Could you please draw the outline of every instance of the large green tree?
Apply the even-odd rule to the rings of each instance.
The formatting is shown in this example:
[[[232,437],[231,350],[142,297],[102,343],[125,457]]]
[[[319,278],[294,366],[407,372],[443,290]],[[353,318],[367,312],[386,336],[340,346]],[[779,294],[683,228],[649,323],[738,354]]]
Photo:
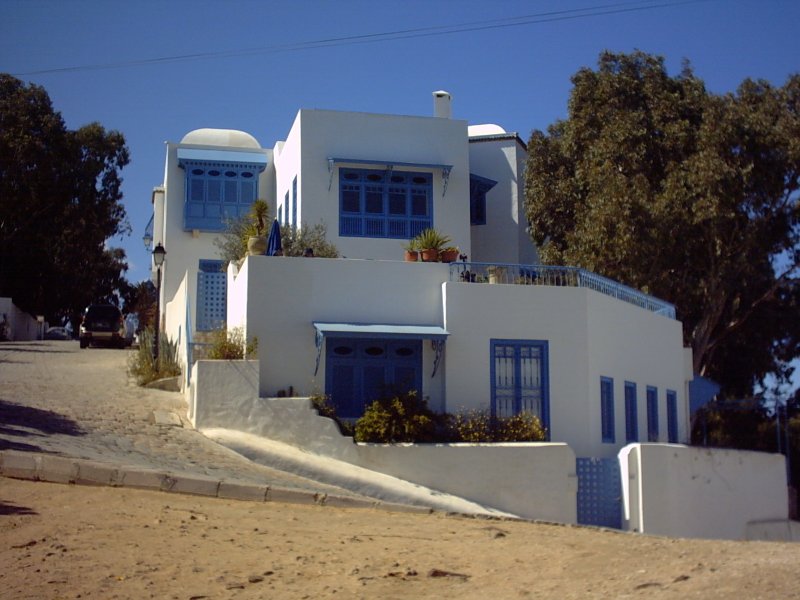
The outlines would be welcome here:
[[[693,347],[695,372],[718,379],[727,395],[747,394],[770,372],[784,381],[790,372],[789,361],[800,354],[800,292],[797,284],[800,231],[798,192],[800,185],[800,75],[792,75],[782,88],[763,81],[745,80],[734,94],[711,94],[686,63],[678,76],[669,76],[662,58],[641,53],[601,53],[597,70],[583,68],[573,76],[568,118],[531,135],[526,176],[527,216],[544,263],[579,265],[675,303],[684,327],[685,342]]]
[[[130,161],[123,135],[93,123],[76,130],[67,129],[61,115],[54,110],[47,92],[42,87],[27,84],[6,74],[0,74],[0,296],[10,296],[19,307],[34,314],[42,314],[52,321],[65,317],[74,318],[89,302],[115,299],[127,267],[124,250],[105,246],[109,238],[130,231],[122,199],[120,170]]]

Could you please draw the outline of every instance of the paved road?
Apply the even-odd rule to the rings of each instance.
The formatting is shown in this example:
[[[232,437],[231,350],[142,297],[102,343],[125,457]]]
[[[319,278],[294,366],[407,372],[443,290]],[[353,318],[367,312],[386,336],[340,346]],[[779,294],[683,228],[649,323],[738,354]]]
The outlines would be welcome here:
[[[320,483],[286,472],[253,463],[195,431],[185,421],[186,406],[181,394],[141,388],[128,379],[126,367],[131,351],[92,348],[81,350],[77,342],[45,341],[41,342],[0,342],[0,449],[50,453],[69,457],[120,463],[128,466],[164,470],[179,474],[201,475],[229,481],[253,483],[346,496],[353,494],[335,486]],[[186,428],[153,424],[151,416],[154,409],[171,411],[183,417]]]

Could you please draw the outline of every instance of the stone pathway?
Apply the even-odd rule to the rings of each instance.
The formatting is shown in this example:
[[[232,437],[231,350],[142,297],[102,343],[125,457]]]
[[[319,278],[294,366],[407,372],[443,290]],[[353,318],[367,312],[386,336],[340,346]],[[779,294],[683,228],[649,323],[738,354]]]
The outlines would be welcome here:
[[[72,458],[115,463],[145,469],[156,469],[184,475],[195,475],[227,481],[258,484],[339,496],[355,496],[352,492],[252,462],[191,429],[185,418],[186,406],[182,394],[141,388],[128,379],[126,366],[132,351],[92,348],[81,350],[77,342],[45,341],[41,342],[0,342],[0,449],[45,453]],[[185,426],[165,425],[164,412],[178,415]],[[152,418],[158,410],[162,418]]]

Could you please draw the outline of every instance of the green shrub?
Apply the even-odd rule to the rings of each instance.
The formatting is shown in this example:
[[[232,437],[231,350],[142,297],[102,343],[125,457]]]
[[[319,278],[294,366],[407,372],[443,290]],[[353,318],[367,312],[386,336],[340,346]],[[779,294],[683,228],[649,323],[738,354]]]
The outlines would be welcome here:
[[[385,396],[374,401],[366,410],[363,416],[356,421],[355,430],[355,441],[360,442],[386,443],[409,442],[430,442],[437,441],[441,420],[441,416],[432,412],[425,401],[418,398],[416,390],[401,392],[389,392]]]
[[[453,416],[450,421],[451,441],[475,443],[512,442],[526,442],[545,441],[547,437],[547,432],[538,416],[528,412],[524,412],[508,417],[492,417],[488,411],[473,410],[459,413]]]
[[[136,381],[138,385],[142,386],[159,379],[180,375],[181,371],[177,356],[177,344],[169,339],[164,335],[160,336],[158,365],[157,365],[152,352],[154,334],[152,329],[146,329],[139,333],[139,344],[138,351],[131,356],[128,362],[128,372]]]
[[[256,357],[258,341],[255,337],[248,341],[245,340],[244,333],[241,327],[234,328],[229,331],[223,327],[212,332],[211,346],[208,352],[208,358],[222,360],[240,360],[246,358],[250,359]]]

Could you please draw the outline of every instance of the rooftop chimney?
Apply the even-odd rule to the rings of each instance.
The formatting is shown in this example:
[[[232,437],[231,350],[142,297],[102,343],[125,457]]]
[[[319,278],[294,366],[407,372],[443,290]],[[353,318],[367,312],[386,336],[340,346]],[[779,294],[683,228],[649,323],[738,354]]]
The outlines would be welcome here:
[[[434,117],[445,118],[452,118],[451,105],[451,96],[449,92],[441,90],[433,92],[434,104]]]

